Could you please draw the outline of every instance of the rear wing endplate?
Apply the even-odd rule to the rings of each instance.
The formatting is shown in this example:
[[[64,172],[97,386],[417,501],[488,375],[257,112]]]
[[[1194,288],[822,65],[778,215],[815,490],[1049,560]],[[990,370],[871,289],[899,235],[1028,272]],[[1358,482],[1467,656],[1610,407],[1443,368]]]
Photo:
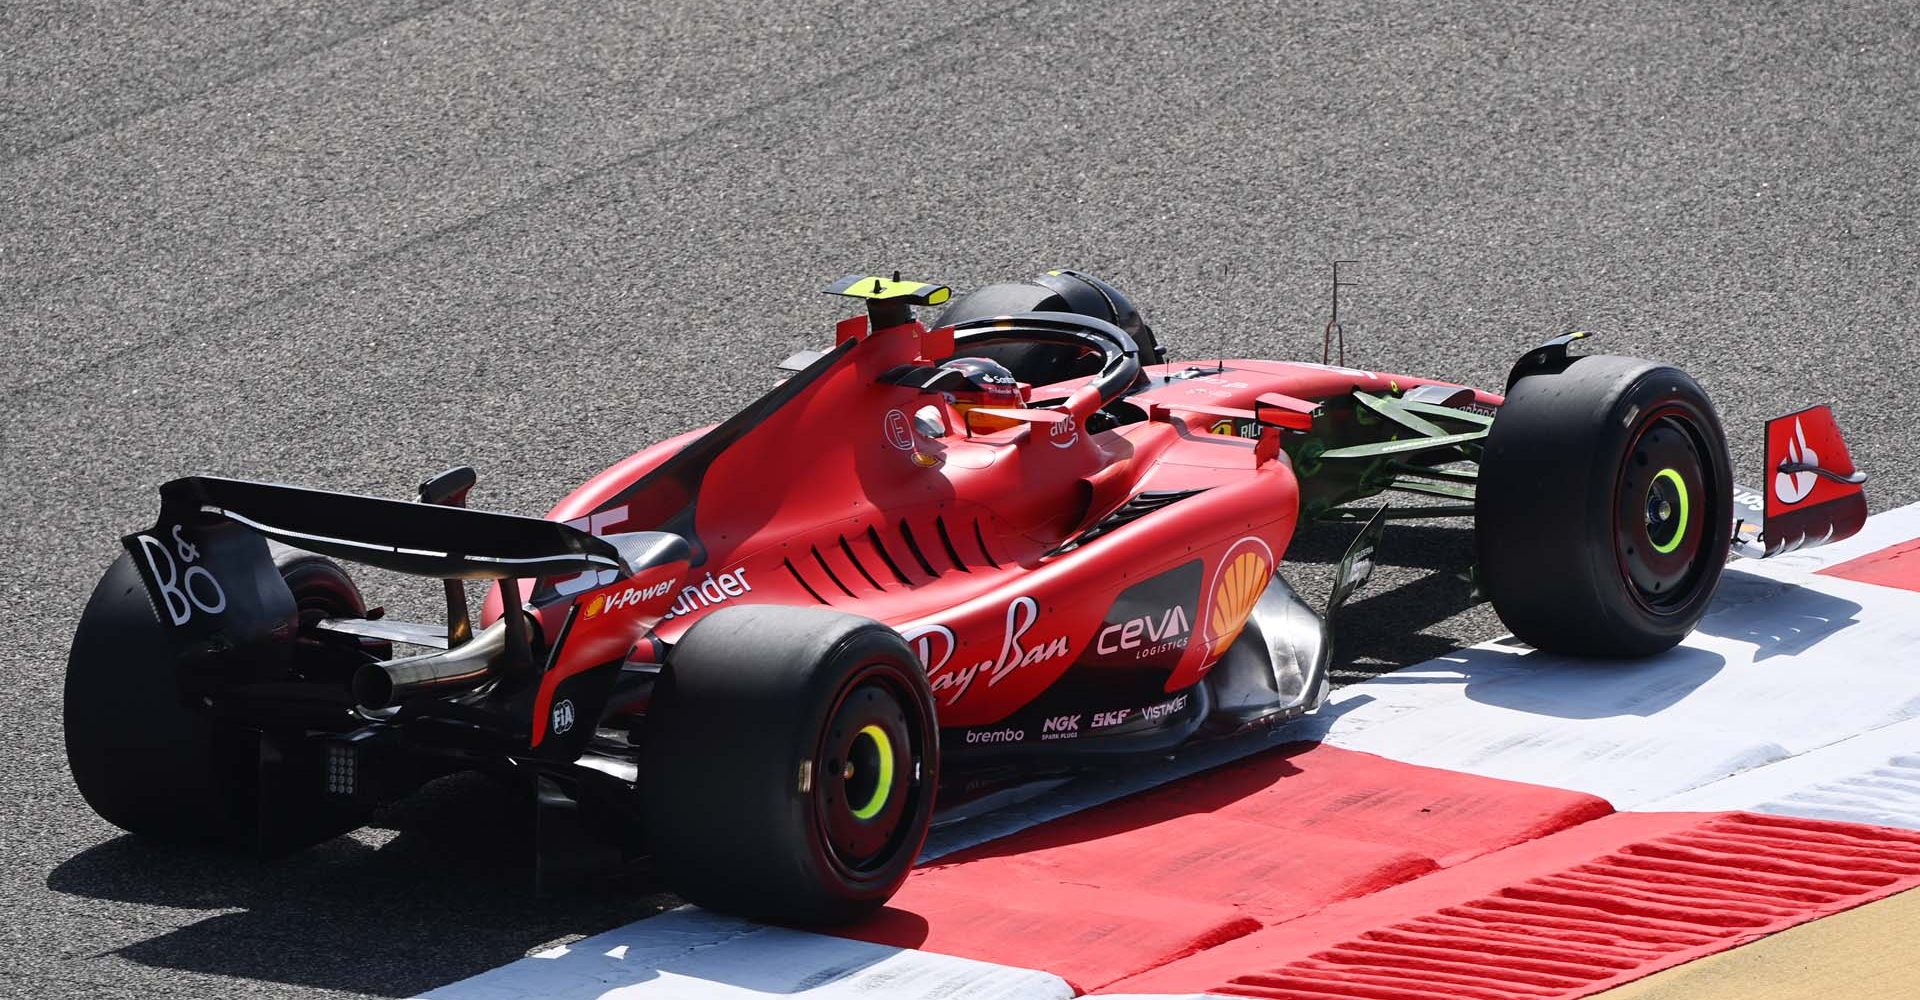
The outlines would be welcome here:
[[[1856,469],[1830,407],[1821,405],[1772,419],[1767,423],[1763,488],[1735,486],[1733,551],[1757,559],[1831,543],[1851,536],[1862,528],[1868,514],[1863,485],[1867,475]]]

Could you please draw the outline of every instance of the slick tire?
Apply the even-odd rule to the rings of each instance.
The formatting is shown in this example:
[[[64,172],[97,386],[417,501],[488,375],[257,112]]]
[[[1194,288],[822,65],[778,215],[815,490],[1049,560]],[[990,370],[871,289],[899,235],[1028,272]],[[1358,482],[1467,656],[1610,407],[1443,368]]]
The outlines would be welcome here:
[[[1520,639],[1540,650],[1592,657],[1641,657],[1669,649],[1685,637],[1705,614],[1724,569],[1731,533],[1732,477],[1725,435],[1711,401],[1694,379],[1677,369],[1630,357],[1583,355],[1559,371],[1528,374],[1513,386],[1490,429],[1481,463],[1476,503],[1476,550],[1480,585],[1505,625]]]
[[[812,608],[745,606],[718,610],[695,624],[670,653],[641,730],[642,760],[638,783],[647,841],[662,879],[683,898],[710,908],[766,921],[805,926],[849,923],[879,908],[898,889],[920,851],[932,815],[938,770],[937,723],[923,666],[895,631],[868,619]]]
[[[129,833],[166,842],[237,848],[249,846],[253,817],[239,815],[229,763],[221,758],[219,737],[208,710],[185,692],[162,652],[169,644],[129,555],[121,554],[98,584],[81,616],[67,664],[63,705],[66,752],[75,783],[86,802],[103,818]],[[303,613],[357,615],[364,611],[364,601],[345,571],[329,560],[296,550],[275,548],[275,558]]]

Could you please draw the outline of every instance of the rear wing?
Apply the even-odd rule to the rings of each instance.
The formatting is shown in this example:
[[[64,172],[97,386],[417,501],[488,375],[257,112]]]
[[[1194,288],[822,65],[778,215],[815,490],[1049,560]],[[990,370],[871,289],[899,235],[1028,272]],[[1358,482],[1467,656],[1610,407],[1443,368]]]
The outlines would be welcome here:
[[[284,618],[291,610],[284,587],[262,585],[261,580],[279,581],[266,540],[393,571],[454,581],[465,579],[497,580],[610,570],[624,574],[629,566],[613,543],[561,523],[506,514],[211,477],[189,477],[164,484],[159,522],[121,539],[158,615],[185,638],[212,642],[225,630],[249,631]],[[454,620],[464,629],[464,593],[457,608],[449,603]]]
[[[407,574],[447,579],[510,579],[626,568],[619,551],[607,540],[561,523],[536,518],[256,482],[191,476],[162,485],[161,522],[147,535],[168,534],[214,517],[234,522],[266,537],[297,548]],[[124,540],[139,557],[138,533]]]
[[[1830,407],[1819,405],[1768,421],[1761,489],[1735,486],[1733,550],[1738,554],[1755,559],[1836,542],[1861,530],[1868,514],[1863,485],[1867,476],[1856,469]]]

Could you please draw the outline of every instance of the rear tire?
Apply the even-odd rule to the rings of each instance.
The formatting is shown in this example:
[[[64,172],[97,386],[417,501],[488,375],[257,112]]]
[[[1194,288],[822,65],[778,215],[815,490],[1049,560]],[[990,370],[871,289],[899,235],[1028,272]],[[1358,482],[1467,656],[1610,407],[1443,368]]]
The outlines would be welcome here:
[[[170,644],[129,555],[122,553],[96,587],[80,619],[68,660],[63,705],[66,750],[76,786],[94,812],[126,832],[162,841],[239,847],[250,843],[254,819],[243,815],[209,710],[186,691],[165,656]],[[345,571],[329,559],[276,546],[275,559],[302,612],[304,627],[309,616],[355,616],[364,612],[364,601]],[[308,641],[305,627],[298,641]]]
[[[1514,384],[1487,437],[1476,498],[1476,545],[1480,583],[1500,617],[1519,639],[1541,650],[1597,657],[1646,656],[1670,648],[1684,638],[1705,614],[1724,568],[1731,532],[1732,476],[1724,432],[1709,398],[1694,379],[1678,369],[1628,357],[1584,355],[1559,372],[1529,374]]]
[[[702,906],[768,921],[804,925],[840,924],[858,919],[883,905],[904,880],[922,846],[931,818],[938,771],[937,723],[923,666],[899,634],[872,620],[818,609],[746,605],[717,611],[695,624],[670,653],[642,728],[639,786],[647,838],[661,876],[679,895]]]

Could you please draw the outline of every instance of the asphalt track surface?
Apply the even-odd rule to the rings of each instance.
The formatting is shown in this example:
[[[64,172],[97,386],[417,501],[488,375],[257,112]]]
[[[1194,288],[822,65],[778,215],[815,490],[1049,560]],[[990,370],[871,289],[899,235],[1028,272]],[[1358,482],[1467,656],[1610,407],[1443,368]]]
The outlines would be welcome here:
[[[965,287],[1067,264],[1107,276],[1135,295],[1178,356],[1318,357],[1332,258],[1364,260],[1343,305],[1350,362],[1497,386],[1516,353],[1569,326],[1595,331],[1594,349],[1668,359],[1698,374],[1722,407],[1742,473],[1756,474],[1762,420],[1804,402],[1835,401],[1878,510],[1920,499],[1906,373],[1920,363],[1912,316],[1920,312],[1920,9],[1908,3],[1500,4],[1221,3],[780,5],[494,3],[86,5],[23,2],[0,6],[0,546],[9,559],[0,583],[0,719],[13,751],[0,758],[0,995],[409,995],[640,916],[663,902],[639,869],[530,901],[497,832],[508,805],[485,783],[455,782],[383,817],[380,826],[285,862],[239,862],[147,848],[95,819],[71,787],[61,751],[60,673],[72,624],[119,534],[151,522],[158,482],[197,471],[402,496],[427,473],[462,462],[481,470],[475,505],[537,514],[578,480],[649,441],[726,415],[769,385],[773,360],[823,340],[845,305],[813,291],[843,273],[895,269]],[[1449,574],[1470,552],[1463,532],[1395,526],[1377,580],[1342,626],[1342,657],[1357,673],[1412,662],[1500,632]],[[1338,529],[1304,535],[1293,557],[1325,563],[1346,543]],[[1317,599],[1325,573],[1306,570],[1302,587]]]

